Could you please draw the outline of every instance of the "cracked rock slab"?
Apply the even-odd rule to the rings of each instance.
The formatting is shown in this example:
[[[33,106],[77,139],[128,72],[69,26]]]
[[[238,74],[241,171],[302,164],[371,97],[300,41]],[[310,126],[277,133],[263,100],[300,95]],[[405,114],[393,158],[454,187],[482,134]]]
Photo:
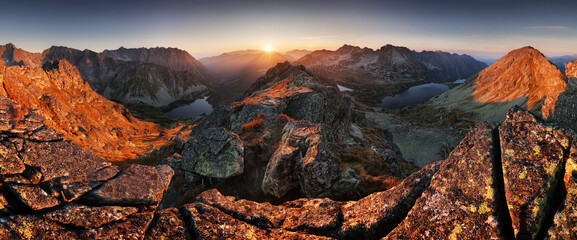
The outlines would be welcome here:
[[[565,152],[571,143],[571,135],[564,130],[549,125],[543,120],[529,112],[513,107],[509,112],[505,121],[499,128],[501,146],[505,192],[510,214],[515,232],[527,231],[534,239],[544,225],[547,212],[554,211],[550,205],[554,198],[559,197],[554,195],[557,189],[563,182],[563,165]],[[522,224],[526,224],[527,229],[523,229]]]
[[[498,167],[493,160],[493,146],[492,127],[485,123],[481,123],[476,126],[461,142],[443,163],[433,177],[429,186],[417,200],[412,209],[407,216],[385,239],[466,239],[473,236],[477,239],[500,239],[510,237],[503,231],[505,223],[498,216],[498,210],[499,198],[496,180]]]
[[[259,203],[242,199],[240,200],[236,200],[232,197],[224,197],[217,189],[212,189],[204,192],[199,195],[196,200],[197,202],[201,202],[214,207],[236,218],[263,228],[279,228],[284,220],[286,213],[285,208],[281,206],[275,206],[267,202]]]
[[[39,210],[53,207],[62,203],[59,200],[51,196],[39,186],[33,185],[8,184],[9,187],[21,201],[33,210]]]
[[[98,189],[90,193],[89,200],[95,204],[101,205],[105,204],[116,205],[114,204],[129,205],[150,205],[159,203],[168,187],[174,172],[169,166],[163,165],[155,167],[135,164],[126,169],[120,176],[107,182]]]
[[[138,209],[134,207],[108,206],[97,207],[74,204],[69,204],[63,208],[56,210],[44,215],[44,217],[50,220],[64,224],[88,229],[95,228],[108,223],[121,220],[132,214],[136,213]]]

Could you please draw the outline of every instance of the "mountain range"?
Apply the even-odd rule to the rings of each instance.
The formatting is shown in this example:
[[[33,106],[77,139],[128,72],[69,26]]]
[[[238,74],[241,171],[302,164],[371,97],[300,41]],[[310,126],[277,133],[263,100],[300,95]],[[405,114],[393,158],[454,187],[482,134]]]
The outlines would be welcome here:
[[[65,47],[54,46],[40,53],[32,53],[16,48],[12,43],[0,47],[0,54],[8,66],[17,65],[26,65],[32,67],[41,67],[45,62],[65,59],[77,67],[83,80],[89,83],[95,91],[109,99],[125,104],[143,104],[155,106],[163,106],[182,99],[196,99],[204,96],[210,91],[205,82],[208,74],[202,65],[186,52],[181,50],[157,48],[149,49],[121,49],[99,53],[88,50],[83,51]]]
[[[428,51],[416,52],[404,47],[399,47],[391,45],[386,45],[377,50],[345,45],[335,51],[325,50],[314,51],[298,60],[294,64],[301,64],[323,80],[330,81],[354,90],[352,94],[358,99],[371,105],[380,105],[382,97],[396,94],[416,85],[433,82],[450,82],[468,77],[485,68],[486,64],[482,63],[467,55],[458,55],[439,51],[435,52]]]

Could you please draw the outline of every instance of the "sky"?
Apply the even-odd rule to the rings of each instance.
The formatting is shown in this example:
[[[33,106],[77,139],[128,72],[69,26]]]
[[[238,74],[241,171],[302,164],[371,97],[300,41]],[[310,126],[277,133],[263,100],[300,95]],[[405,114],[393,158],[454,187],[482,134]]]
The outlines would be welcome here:
[[[267,45],[280,52],[295,49],[336,49],[344,44],[348,44],[376,49],[387,44],[402,46],[415,50],[437,50],[469,54],[478,58],[497,58],[514,49],[529,45],[541,50],[547,56],[577,54],[577,1],[493,0],[468,1],[464,0],[406,0],[402,1],[382,0],[296,0],[288,1],[266,0],[231,1],[213,0],[139,0],[135,1],[117,0],[88,1],[84,0],[30,0],[2,1],[0,19],[0,44],[12,42],[18,47],[33,52],[40,52],[53,45],[98,51],[106,49],[145,47],[176,47],[187,51],[197,58],[215,55],[225,52],[244,49],[262,49]]]

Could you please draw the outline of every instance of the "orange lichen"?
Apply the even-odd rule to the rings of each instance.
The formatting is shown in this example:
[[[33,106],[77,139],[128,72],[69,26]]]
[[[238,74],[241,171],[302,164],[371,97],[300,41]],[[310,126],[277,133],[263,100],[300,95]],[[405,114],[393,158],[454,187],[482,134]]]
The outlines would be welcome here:
[[[264,123],[263,114],[261,113],[259,113],[256,118],[252,121],[247,123],[242,126],[242,130],[245,131],[253,131],[261,127]]]
[[[290,117],[285,114],[279,114],[277,118],[279,120],[283,123],[286,123],[290,121],[296,122],[296,120]]]

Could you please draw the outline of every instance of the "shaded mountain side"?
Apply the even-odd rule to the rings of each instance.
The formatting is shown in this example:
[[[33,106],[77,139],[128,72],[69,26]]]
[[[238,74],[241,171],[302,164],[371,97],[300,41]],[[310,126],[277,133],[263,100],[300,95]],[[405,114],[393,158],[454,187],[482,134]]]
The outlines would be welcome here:
[[[185,144],[183,151],[161,162],[169,164],[176,170],[175,181],[171,186],[161,206],[172,206],[192,200],[196,195],[210,187],[215,187],[227,194],[260,201],[267,200],[278,202],[306,196],[321,196],[339,199],[357,199],[373,192],[389,188],[415,170],[415,166],[405,161],[397,147],[392,143],[389,133],[381,129],[361,126],[351,117],[353,105],[350,98],[341,94],[336,86],[323,83],[302,66],[293,66],[286,62],[277,65],[256,81],[243,99],[228,106],[217,108],[193,128],[190,141]]]
[[[132,159],[151,152],[157,148],[174,144],[170,139],[175,135],[179,134],[178,129],[163,131],[155,124],[137,120],[121,105],[108,100],[94,92],[90,86],[82,79],[77,68],[65,60],[46,62],[42,68],[36,68],[24,66],[6,67],[4,63],[0,62],[0,94],[9,98],[28,109],[32,109],[45,118],[45,123],[62,134],[68,139],[97,155],[113,161]]]
[[[567,64],[573,61],[577,60],[577,54],[573,54],[575,55],[567,55],[551,57],[548,57],[549,60],[563,72],[567,71],[566,70],[566,64]]]
[[[41,67],[45,62],[65,59],[77,67],[82,77],[95,91],[109,99],[126,104],[142,104],[154,106],[165,106],[177,100],[192,100],[200,98],[208,94],[210,90],[205,83],[207,76],[206,71],[199,62],[183,51],[174,49],[157,48],[148,50],[140,49],[143,56],[149,56],[148,60],[153,63],[144,62],[140,58],[132,60],[121,60],[88,50],[82,51],[70,48],[53,46],[41,53],[29,53],[20,49],[16,49],[13,45],[9,44],[0,48],[4,49],[3,58],[8,65],[24,65],[32,67]],[[188,60],[188,64],[181,66],[174,63],[183,59]],[[153,60],[157,55],[163,55],[161,59]],[[164,65],[154,64],[162,61]],[[186,67],[187,71],[178,69]],[[8,54],[13,51],[19,54]]]
[[[216,77],[206,83],[214,89],[215,93],[221,97],[224,101],[229,103],[235,100],[239,97],[253,84],[256,79],[264,74],[270,68],[274,66],[279,62],[292,61],[293,57],[276,52],[269,52],[257,50],[245,50],[226,53],[216,56],[203,58],[198,60]]]
[[[368,104],[378,106],[384,96],[390,96],[401,92],[412,86],[430,82],[445,82],[465,78],[483,69],[486,65],[466,55],[460,55],[441,52],[416,52],[404,47],[400,47],[389,45],[384,46],[378,50],[345,45],[335,51],[323,50],[311,52],[294,63],[304,65],[316,75],[327,81],[331,81],[354,90],[351,94],[356,98]]]
[[[565,76],[536,49],[529,47],[525,47],[511,52],[478,74],[470,78],[463,84],[459,86],[433,98],[424,104],[436,108],[441,107],[476,113],[482,119],[488,121],[503,121],[507,109],[515,105],[519,105],[540,113],[545,117],[549,117],[555,110],[555,103],[559,94],[565,90]]]
[[[151,48],[126,48],[122,47],[115,50],[104,50],[101,54],[105,56],[118,59],[124,61],[133,61],[151,63],[167,67],[177,71],[187,71],[205,73],[205,70],[203,65],[186,51],[175,48],[165,48],[161,47]]]
[[[66,59],[78,68],[83,79],[91,84],[95,91],[108,98],[123,103],[140,103],[155,106],[163,106],[180,99],[196,99],[207,94],[209,90],[206,85],[202,70],[194,71],[177,71],[167,67],[155,64],[132,61],[124,61],[114,58],[107,57],[101,54],[88,50],[82,51],[64,47],[52,47],[43,52],[44,57],[44,61],[48,61],[62,59]]]

